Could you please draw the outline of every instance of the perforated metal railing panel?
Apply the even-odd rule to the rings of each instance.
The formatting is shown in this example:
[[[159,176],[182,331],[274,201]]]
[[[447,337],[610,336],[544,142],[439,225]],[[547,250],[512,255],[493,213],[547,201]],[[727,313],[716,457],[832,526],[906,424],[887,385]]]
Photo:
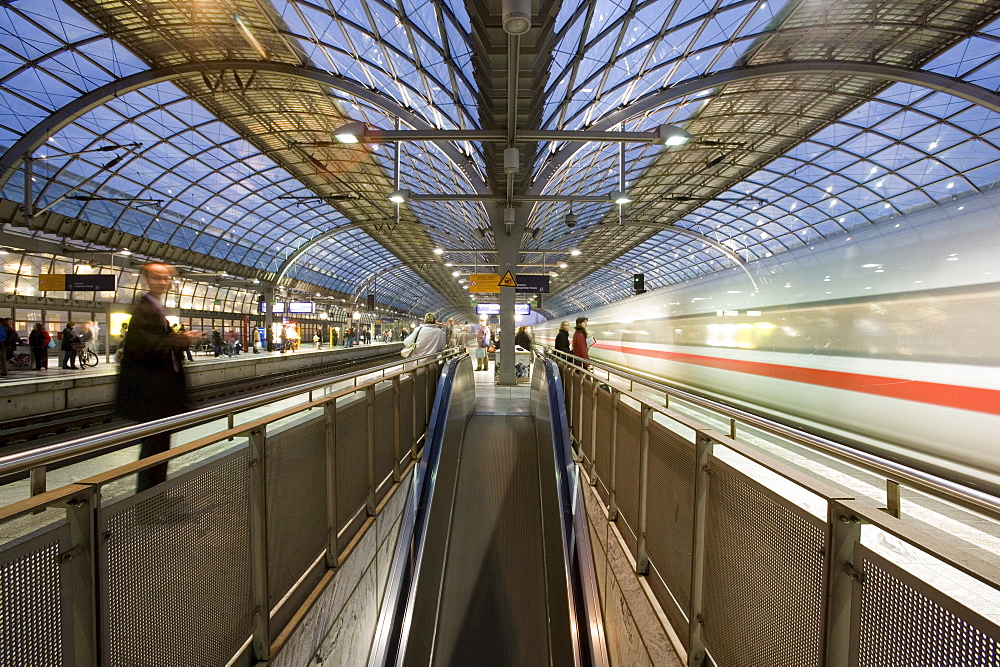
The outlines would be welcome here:
[[[594,441],[592,434],[592,426],[593,422],[592,413],[593,400],[592,391],[592,383],[588,381],[581,381],[579,386],[580,398],[582,405],[577,431],[578,436],[582,449],[586,452],[586,456],[590,459],[595,458],[592,448],[592,444]]]
[[[394,388],[390,383],[376,390],[375,399],[375,479],[377,484],[393,471],[395,452],[395,401]]]
[[[706,646],[719,665],[783,665],[807,667],[821,663],[826,535],[825,523],[714,458],[709,463],[709,484],[707,508],[703,627]]]
[[[400,404],[400,460],[404,461],[409,459],[410,454],[413,444],[413,409],[412,405],[413,387],[413,382],[408,376],[401,380],[399,385],[400,393],[399,406]]]
[[[857,648],[850,664],[865,667],[958,666],[1000,667],[1000,627],[918,579],[862,545],[856,545],[854,557],[855,567],[864,574],[863,583],[855,583],[851,646]]]
[[[607,505],[610,499],[611,471],[611,437],[612,415],[612,400],[609,392],[598,389],[595,398],[597,409],[595,439],[595,459],[598,482],[596,487],[603,501]]]
[[[690,605],[690,590],[695,459],[695,444],[651,419],[649,425],[649,448],[648,459],[646,548],[656,576],[650,577],[649,583],[664,609],[678,628],[686,627],[686,618],[677,613],[665,589],[669,590],[686,613]],[[686,642],[686,635],[682,633],[682,637]]]
[[[425,372],[417,372],[414,376],[413,390],[415,418],[413,422],[418,433],[422,433],[428,422],[429,413],[427,409],[427,376]]]
[[[0,665],[43,667],[74,664],[71,638],[63,634],[70,626],[68,611],[63,605],[69,598],[68,584],[65,571],[66,565],[60,562],[60,554],[68,550],[71,544],[68,526],[62,523],[24,541],[4,547],[0,552]]]
[[[320,413],[303,422],[298,422],[273,434],[268,434],[266,450],[267,460],[267,534],[269,599],[272,607],[281,599],[315,559],[326,548],[327,528],[326,494],[327,490],[326,451],[326,424],[324,416]]]
[[[108,629],[108,664],[125,666],[148,665],[188,667],[192,665],[221,665],[229,661],[252,631],[252,608],[249,536],[249,456],[245,449],[204,464],[192,471],[155,487],[153,495],[133,497],[107,508],[101,557],[107,570],[108,590],[102,591],[107,618],[102,625]]]
[[[337,521],[338,531],[342,530],[367,501],[368,487],[368,418],[367,403],[362,392],[358,392],[338,401],[336,447],[336,465]],[[357,526],[355,530],[342,534],[339,541],[339,548],[343,548],[352,538]]]
[[[616,408],[617,415],[615,459],[615,498],[619,513],[618,526],[634,555],[636,550],[639,507],[639,483],[641,420],[638,410],[620,401]]]

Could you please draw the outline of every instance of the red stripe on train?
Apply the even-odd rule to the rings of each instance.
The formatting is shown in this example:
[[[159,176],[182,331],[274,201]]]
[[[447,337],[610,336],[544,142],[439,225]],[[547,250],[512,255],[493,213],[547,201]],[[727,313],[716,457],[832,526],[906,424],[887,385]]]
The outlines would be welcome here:
[[[605,343],[597,343],[595,347],[631,355],[649,357],[711,368],[857,392],[996,415],[1000,415],[1000,390],[978,388],[826,370],[803,368],[769,363],[746,361],[621,346]]]

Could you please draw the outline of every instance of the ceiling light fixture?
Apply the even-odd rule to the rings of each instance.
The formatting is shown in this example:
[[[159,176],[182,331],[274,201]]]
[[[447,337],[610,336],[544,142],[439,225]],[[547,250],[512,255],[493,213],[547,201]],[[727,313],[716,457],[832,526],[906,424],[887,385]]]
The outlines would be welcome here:
[[[444,253],[444,249],[440,247],[436,247],[433,249],[433,253],[437,255],[441,255]]]
[[[662,145],[675,147],[683,145],[687,143],[693,138],[691,134],[684,130],[676,126],[668,124],[661,124],[656,130],[657,138],[654,143]]]
[[[579,256],[581,253],[580,249],[574,248],[570,250],[570,255],[575,256]]]
[[[630,196],[626,193],[620,191],[616,191],[611,193],[608,200],[618,205],[624,205],[630,203],[632,200]]]
[[[335,130],[334,137],[339,143],[351,144],[360,143],[366,139],[368,132],[367,125],[361,121],[352,121]]]
[[[411,192],[407,189],[399,189],[392,192],[389,196],[389,201],[398,204],[400,204],[408,200]]]
[[[502,0],[502,26],[504,31],[510,35],[520,35],[526,33],[531,27],[531,0]]]

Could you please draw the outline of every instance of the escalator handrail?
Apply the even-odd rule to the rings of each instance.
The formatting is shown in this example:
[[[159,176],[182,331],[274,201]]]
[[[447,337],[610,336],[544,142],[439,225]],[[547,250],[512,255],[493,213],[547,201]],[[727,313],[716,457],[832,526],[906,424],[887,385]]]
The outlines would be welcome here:
[[[401,638],[405,636],[404,620],[425,538],[426,521],[435,484],[437,466],[439,462],[457,368],[464,355],[447,361],[442,368],[421,458],[414,472],[414,477],[400,524],[400,532],[386,584],[386,588],[368,664],[372,667],[395,664],[401,645]]]
[[[569,596],[573,609],[577,651],[577,664],[605,667],[610,664],[605,638],[591,548],[589,528],[579,471],[573,456],[563,390],[558,367],[552,360],[539,357],[545,374],[552,439],[557,474],[558,494],[561,505],[560,519],[563,531],[563,546]]]

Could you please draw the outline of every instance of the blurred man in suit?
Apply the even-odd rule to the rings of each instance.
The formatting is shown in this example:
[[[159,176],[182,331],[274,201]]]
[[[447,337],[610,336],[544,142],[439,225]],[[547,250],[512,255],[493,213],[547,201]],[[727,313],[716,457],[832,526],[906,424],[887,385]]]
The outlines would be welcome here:
[[[137,303],[132,313],[128,330],[128,339],[122,356],[118,381],[117,412],[123,418],[146,422],[188,411],[187,391],[183,364],[184,350],[202,336],[200,332],[189,331],[182,334],[173,332],[165,317],[164,299],[177,272],[168,265],[154,262],[144,266],[141,271],[149,291]],[[145,438],[142,443],[140,459],[169,450],[170,445],[170,432],[164,432]],[[139,472],[137,490],[142,491],[166,480],[166,463]]]

